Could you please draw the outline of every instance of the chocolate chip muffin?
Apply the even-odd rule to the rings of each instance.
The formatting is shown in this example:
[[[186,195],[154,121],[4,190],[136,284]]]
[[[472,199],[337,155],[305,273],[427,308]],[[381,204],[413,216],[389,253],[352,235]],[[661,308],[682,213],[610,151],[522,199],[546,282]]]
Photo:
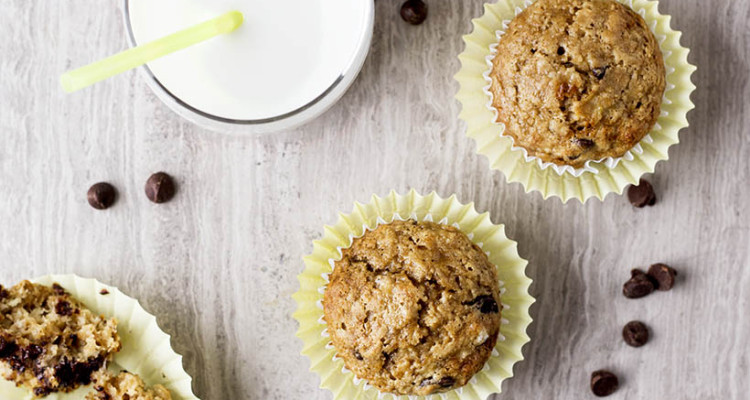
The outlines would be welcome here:
[[[4,378],[31,389],[35,396],[42,397],[54,392],[70,392],[79,386],[91,383],[93,373],[103,367],[122,346],[117,331],[117,322],[94,314],[57,285],[50,287],[23,281],[9,289],[0,288],[0,373]]]
[[[116,375],[106,371],[101,371],[95,374],[95,379],[94,390],[88,393],[84,400],[172,400],[171,394],[166,388],[161,385],[155,385],[151,388],[147,388],[143,381],[138,375],[123,371]]]
[[[657,41],[641,16],[628,7],[614,0],[537,0],[513,19],[500,40],[490,73],[492,105],[498,112],[497,121],[505,125],[504,135],[513,137],[516,145],[525,148],[529,154],[547,162],[580,168],[588,161],[621,156],[635,145],[651,130],[660,114],[660,108],[666,82],[664,61]]]
[[[490,263],[485,253],[457,228],[429,222],[396,221],[378,227],[353,240],[352,246],[342,251],[344,257],[335,263],[323,300],[325,319],[337,355],[357,377],[365,380],[383,392],[405,395],[426,395],[463,386],[482,368],[491,355],[499,333],[501,313],[498,275],[494,265]]]

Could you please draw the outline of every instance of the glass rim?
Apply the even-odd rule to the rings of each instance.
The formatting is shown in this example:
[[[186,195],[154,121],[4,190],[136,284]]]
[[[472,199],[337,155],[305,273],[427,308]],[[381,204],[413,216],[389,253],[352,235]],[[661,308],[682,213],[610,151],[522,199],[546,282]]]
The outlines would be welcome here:
[[[305,104],[288,112],[271,117],[259,119],[235,119],[218,116],[201,110],[189,104],[170,91],[156,76],[146,63],[138,71],[145,79],[147,84],[160,100],[181,117],[201,127],[218,132],[242,134],[251,134],[268,133],[297,127],[313,120],[325,112],[339,100],[355,80],[362,68],[368,53],[373,34],[374,20],[374,0],[363,0],[366,4],[364,23],[356,50],[336,79],[319,95]],[[130,10],[130,0],[122,0],[123,12],[123,22],[126,28],[128,44],[131,48],[138,45],[132,28]]]

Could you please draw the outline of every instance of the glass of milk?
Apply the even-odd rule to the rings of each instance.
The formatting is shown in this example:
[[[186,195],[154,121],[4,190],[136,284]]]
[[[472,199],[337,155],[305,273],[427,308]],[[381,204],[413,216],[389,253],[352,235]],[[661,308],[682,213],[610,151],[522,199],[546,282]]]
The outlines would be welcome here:
[[[145,43],[233,10],[242,11],[245,19],[243,25],[232,33],[215,38],[149,63],[142,69],[151,88],[177,114],[207,129],[231,133],[261,133],[289,129],[303,124],[322,114],[341,97],[359,73],[368,52],[373,30],[374,8],[373,0],[124,0],[124,16],[131,46]]]

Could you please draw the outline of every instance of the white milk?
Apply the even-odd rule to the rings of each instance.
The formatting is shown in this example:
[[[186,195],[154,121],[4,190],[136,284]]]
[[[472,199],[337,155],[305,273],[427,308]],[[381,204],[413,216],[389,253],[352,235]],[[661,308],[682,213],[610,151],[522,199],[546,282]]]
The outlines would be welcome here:
[[[253,120],[271,118],[288,113],[306,105],[326,91],[350,65],[357,52],[366,24],[368,0],[129,0],[128,12],[135,41],[139,44],[150,41],[233,10],[241,11],[245,18],[243,25],[232,33],[211,39],[195,46],[151,62],[148,66],[157,79],[175,96],[192,107],[217,117],[240,120]]]

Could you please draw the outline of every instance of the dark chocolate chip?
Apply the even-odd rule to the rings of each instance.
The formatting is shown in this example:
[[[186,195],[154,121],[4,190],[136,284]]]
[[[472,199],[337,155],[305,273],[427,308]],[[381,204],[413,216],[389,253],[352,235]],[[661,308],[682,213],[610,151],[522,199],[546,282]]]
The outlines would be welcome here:
[[[99,356],[83,362],[76,361],[72,361],[65,357],[54,367],[55,375],[61,387],[71,388],[79,385],[87,385],[91,383],[91,377],[92,373],[100,369],[104,364],[104,356]]]
[[[590,386],[594,395],[598,397],[604,397],[612,394],[619,388],[619,382],[617,376],[610,372],[605,370],[599,370],[592,373]]]
[[[36,360],[43,352],[45,350],[40,346],[32,344],[22,349],[21,356],[24,362]]]
[[[574,144],[584,149],[588,149],[594,146],[596,144],[593,140],[585,138],[573,138],[572,140]]]
[[[575,65],[571,62],[567,62],[563,63],[563,66],[567,68],[570,68],[574,66]]]
[[[465,305],[469,305],[477,307],[481,313],[485,314],[494,313],[498,313],[499,309],[498,305],[496,301],[492,295],[481,295],[471,301],[463,304]]]
[[[401,6],[400,14],[403,20],[413,25],[419,25],[423,23],[426,19],[428,14],[428,8],[425,2],[421,0],[408,0]]]
[[[55,310],[58,315],[64,316],[68,316],[72,315],[73,311],[73,310],[69,302],[65,301],[60,301],[55,305]]]
[[[627,195],[630,202],[633,206],[640,208],[644,207],[647,205],[654,205],[656,201],[656,196],[652,185],[647,181],[641,178],[638,185],[632,185],[628,188]]]
[[[12,340],[8,340],[1,336],[0,337],[0,358],[5,359],[11,356],[17,351],[18,347]]]
[[[447,388],[451,387],[455,384],[455,380],[453,377],[448,376],[438,379],[432,378],[432,377],[425,379],[420,382],[420,387],[431,386],[438,386],[441,388]]]
[[[354,351],[354,356],[357,360],[362,361],[363,359],[363,357],[359,351],[355,350]]]
[[[35,388],[34,388],[33,392],[36,397],[45,397],[50,394],[52,390],[50,388],[42,387],[37,387]]]
[[[559,48],[558,46],[557,53],[559,55],[564,55],[566,51],[564,47],[560,46]]]
[[[629,345],[633,347],[640,347],[644,345],[648,342],[649,338],[649,333],[648,329],[645,324],[639,321],[631,321],[624,326],[622,332],[623,340]]]
[[[172,177],[163,172],[157,172],[149,177],[145,186],[145,192],[147,197],[154,203],[163,203],[172,199],[176,192],[176,187]]]
[[[639,270],[633,270],[631,278],[623,285],[623,293],[625,297],[633,299],[640,298],[646,296],[654,291],[654,284],[646,274]]]
[[[664,291],[668,291],[673,287],[677,273],[674,269],[666,265],[661,263],[657,263],[650,266],[648,274],[656,284],[655,286],[657,290]]]
[[[57,283],[53,283],[52,288],[54,293],[58,295],[65,295],[66,293],[65,289]]]
[[[453,386],[455,383],[455,379],[452,377],[444,377],[439,380],[438,385],[442,388],[447,388]]]
[[[110,184],[105,182],[101,182],[95,184],[89,188],[87,195],[88,203],[94,208],[100,210],[106,209],[112,206],[116,199],[116,189]]]
[[[101,289],[99,293],[101,294],[99,295],[108,295],[110,293],[106,288],[102,288],[104,289]]]
[[[602,80],[605,75],[607,67],[602,67],[604,68],[593,68],[592,71],[593,74],[597,79]]]

